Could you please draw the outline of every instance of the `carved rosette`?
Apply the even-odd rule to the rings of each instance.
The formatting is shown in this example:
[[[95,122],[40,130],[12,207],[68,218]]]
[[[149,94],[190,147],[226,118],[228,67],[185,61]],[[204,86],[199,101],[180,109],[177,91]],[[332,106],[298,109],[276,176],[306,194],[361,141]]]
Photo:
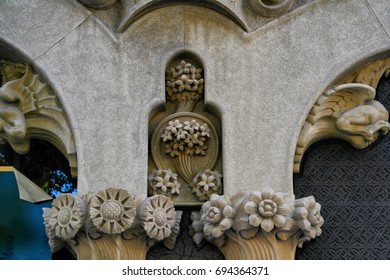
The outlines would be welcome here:
[[[199,200],[204,201],[209,200],[212,194],[222,194],[222,174],[215,170],[213,171],[207,169],[202,172],[199,172],[194,178],[190,185],[193,193],[195,193]]]
[[[285,193],[275,192],[271,189],[265,189],[260,191],[248,193],[239,193],[230,198],[225,195],[221,196],[213,194],[209,201],[205,202],[199,212],[193,212],[191,216],[192,222],[190,232],[195,243],[200,246],[205,240],[218,246],[226,259],[294,259],[297,246],[302,247],[302,243],[321,235],[321,227],[324,221],[320,213],[321,206],[315,201],[313,196],[295,200],[294,195]]]
[[[173,248],[180,231],[180,223],[182,212],[174,209],[173,203],[167,196],[156,195],[149,198],[141,195],[133,196],[124,189],[109,188],[95,193],[89,193],[81,197],[68,194],[60,196],[53,201],[52,208],[43,208],[44,221],[51,251],[55,252],[65,247],[76,255],[77,259],[145,259],[148,249],[161,241],[169,249]]]

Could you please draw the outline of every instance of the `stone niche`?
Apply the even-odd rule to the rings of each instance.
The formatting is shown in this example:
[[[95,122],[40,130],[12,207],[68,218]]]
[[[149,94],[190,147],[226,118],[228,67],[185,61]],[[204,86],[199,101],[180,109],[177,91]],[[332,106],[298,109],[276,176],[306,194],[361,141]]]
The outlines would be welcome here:
[[[167,65],[165,82],[166,88],[166,105],[164,110],[151,115],[149,125],[149,136],[148,195],[167,195],[174,201],[175,205],[186,206],[199,205],[210,198],[212,194],[223,194],[222,179],[221,132],[221,125],[217,117],[205,111],[204,93],[205,85],[203,66],[194,59],[188,58],[175,58]]]

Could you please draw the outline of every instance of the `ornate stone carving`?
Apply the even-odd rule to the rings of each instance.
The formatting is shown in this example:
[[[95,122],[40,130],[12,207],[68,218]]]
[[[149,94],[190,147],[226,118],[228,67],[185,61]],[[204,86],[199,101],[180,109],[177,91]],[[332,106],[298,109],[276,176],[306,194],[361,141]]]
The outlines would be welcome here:
[[[98,192],[93,198],[91,199],[89,212],[92,222],[98,229],[107,234],[115,234],[120,233],[131,227],[132,224],[136,215],[135,204],[131,195],[126,190],[109,188]]]
[[[46,140],[52,144],[57,148],[68,158],[73,176],[77,176],[77,167],[76,152],[72,133],[66,115],[57,98],[46,83],[44,83],[40,75],[33,72],[32,66],[5,61],[0,61],[0,72],[2,79],[0,91],[0,140],[7,141],[17,153],[24,154],[28,152],[30,148],[29,138],[35,138]]]
[[[158,242],[162,242],[167,248],[173,248],[180,231],[180,221],[182,212],[174,209],[173,202],[166,196],[157,195],[147,198],[141,195],[134,197],[124,190],[120,189],[109,188],[95,193],[89,193],[81,197],[68,194],[62,194],[53,201],[53,208],[43,208],[43,216],[50,247],[53,253],[64,247],[74,253],[78,259],[145,259],[148,250]]]
[[[310,112],[299,137],[294,160],[294,172],[298,174],[302,158],[307,149],[315,142],[326,139],[341,139],[347,141],[356,148],[362,149],[367,147],[377,140],[380,135],[384,135],[388,133],[390,126],[388,121],[389,115],[387,111],[382,104],[374,99],[376,94],[375,88],[382,75],[388,75],[390,71],[390,59],[386,59],[373,62],[354,73],[342,81],[342,83],[331,88],[324,92],[318,99]]]
[[[219,145],[220,125],[218,119],[204,111],[203,98],[204,81],[202,74],[203,70],[193,62],[182,60],[172,62],[166,73],[166,111],[157,113],[150,120],[150,147],[149,174],[154,174],[155,170],[173,170],[174,178],[169,179],[164,173],[165,179],[156,177],[149,182],[149,194],[159,194],[170,195],[175,203],[184,204],[199,204],[199,200],[206,200],[213,193],[222,193],[222,183],[218,174],[218,182],[214,182],[219,186],[206,184],[204,188],[196,188],[191,185],[199,172],[209,169],[221,169],[221,158],[219,152]],[[175,179],[180,186],[180,193],[176,187]],[[177,194],[173,198],[172,193]],[[169,187],[170,191],[166,192]]]
[[[217,171],[212,171],[209,169],[207,169],[202,172],[199,172],[194,178],[190,185],[192,188],[192,192],[195,193],[199,200],[204,201],[208,200],[212,194],[222,194],[222,180],[221,182],[222,175]]]
[[[295,200],[294,195],[290,194],[275,192],[271,189],[266,189],[256,192],[237,194],[230,198],[225,195],[221,196],[213,194],[209,200],[202,205],[200,212],[192,212],[191,219],[193,220],[190,231],[196,244],[201,245],[205,240],[218,246],[226,259],[294,259],[297,246],[302,247],[302,243],[321,235],[321,227],[324,221],[320,213],[321,208],[319,204],[315,202],[314,197],[309,197]]]
[[[249,0],[249,2],[254,11],[255,11],[260,15],[266,17],[277,17],[285,13],[291,9],[294,3],[294,0]]]
[[[149,176],[149,192],[153,193],[153,195],[168,195],[166,196],[176,195],[180,193],[180,188],[181,186],[179,182],[178,184],[177,178],[177,174],[173,173],[172,171],[168,169],[169,170],[153,170],[153,171]]]

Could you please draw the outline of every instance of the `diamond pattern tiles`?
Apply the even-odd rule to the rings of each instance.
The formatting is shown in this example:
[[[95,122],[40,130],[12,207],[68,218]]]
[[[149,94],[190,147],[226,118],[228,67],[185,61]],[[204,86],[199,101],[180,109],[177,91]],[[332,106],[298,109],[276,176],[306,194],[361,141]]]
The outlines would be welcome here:
[[[370,148],[363,150],[356,150],[347,144],[340,142],[327,142],[320,143],[308,151],[302,174],[294,175],[294,182],[295,194],[297,198],[313,195],[322,206],[321,212],[325,220],[322,235],[314,240],[305,244],[303,249],[297,251],[296,259],[390,259],[390,135],[386,135]],[[390,112],[390,77],[381,79],[377,89],[377,98]]]

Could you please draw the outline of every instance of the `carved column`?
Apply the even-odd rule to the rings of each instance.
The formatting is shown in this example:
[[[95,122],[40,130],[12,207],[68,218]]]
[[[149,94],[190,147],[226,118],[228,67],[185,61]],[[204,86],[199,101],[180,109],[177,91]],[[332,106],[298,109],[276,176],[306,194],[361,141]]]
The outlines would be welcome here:
[[[262,259],[269,260],[294,259],[297,246],[301,247],[304,242],[321,235],[321,227],[324,221],[320,213],[321,207],[312,196],[295,200],[294,195],[275,192],[271,189],[265,189],[259,192],[243,193],[237,194],[230,198],[226,195],[220,196],[215,194],[211,196],[210,201],[204,203],[200,212],[192,212],[192,218],[191,233],[196,244],[200,245],[205,241],[211,242],[217,246],[227,259],[236,259],[247,260]]]

